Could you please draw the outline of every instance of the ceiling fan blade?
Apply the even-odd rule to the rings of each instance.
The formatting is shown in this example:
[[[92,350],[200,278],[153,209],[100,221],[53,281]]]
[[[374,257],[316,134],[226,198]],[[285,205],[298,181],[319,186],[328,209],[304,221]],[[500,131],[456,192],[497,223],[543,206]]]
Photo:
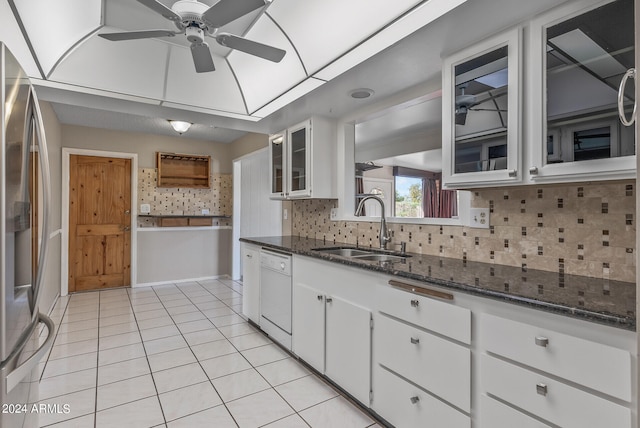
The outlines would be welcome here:
[[[163,37],[172,37],[179,33],[167,30],[145,30],[141,31],[122,32],[116,33],[107,33],[99,34],[99,36],[105,39],[112,41],[118,41],[140,39]]]
[[[244,52],[274,62],[280,62],[287,52],[284,50],[260,43],[227,33],[220,33],[215,37],[217,42],[223,46]]]
[[[182,19],[180,15],[179,15],[171,9],[156,0],[136,0],[140,3],[166,18],[172,21],[181,21]]]
[[[211,54],[207,43],[202,43],[198,44],[191,44],[191,51],[195,67],[197,73],[209,72],[215,70],[215,68]]]
[[[226,24],[259,8],[265,6],[265,0],[221,0],[204,12],[202,16],[204,20],[211,24],[215,28],[219,28]]]

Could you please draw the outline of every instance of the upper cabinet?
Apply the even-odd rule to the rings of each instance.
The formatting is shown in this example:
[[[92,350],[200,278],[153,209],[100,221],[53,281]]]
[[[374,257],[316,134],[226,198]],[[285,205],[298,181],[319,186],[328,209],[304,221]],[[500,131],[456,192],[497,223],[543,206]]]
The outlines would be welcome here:
[[[448,187],[473,187],[493,185],[502,182],[514,183],[521,180],[521,105],[521,30],[518,28],[491,38],[445,59],[443,70],[443,118],[443,180]]]
[[[603,179],[634,178],[636,169],[634,128],[623,126],[618,117],[618,93],[623,75],[629,68],[634,67],[634,0],[618,0],[611,2],[598,2],[585,9],[585,2],[567,4],[537,18],[530,23],[531,44],[529,64],[531,71],[527,78],[527,92],[530,96],[529,159],[526,173],[531,181],[565,181]],[[633,109],[633,83],[621,97],[628,117]]]
[[[270,164],[270,186],[272,199],[319,198],[336,198],[336,128],[334,123],[324,118],[318,117],[313,117],[286,130],[271,136],[269,142]]]

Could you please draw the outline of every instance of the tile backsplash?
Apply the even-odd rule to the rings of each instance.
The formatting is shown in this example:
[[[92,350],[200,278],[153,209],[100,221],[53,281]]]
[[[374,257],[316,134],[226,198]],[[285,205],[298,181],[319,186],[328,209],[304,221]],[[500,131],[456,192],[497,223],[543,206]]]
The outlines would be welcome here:
[[[451,258],[520,267],[524,270],[533,269],[622,281],[635,282],[636,220],[635,181],[624,181],[534,186],[477,190],[472,193],[472,207],[489,208],[491,229],[474,229],[470,227],[409,224],[389,224],[393,244],[407,241],[407,251]],[[338,202],[334,200],[302,200],[293,202],[292,215],[292,235],[376,247],[378,243],[379,222],[330,221],[330,209],[336,207]]]
[[[138,207],[142,204],[151,204],[151,215],[202,215],[202,209],[209,209],[209,214],[215,216],[232,216],[232,174],[212,173],[211,178],[211,188],[157,188],[157,170],[153,168],[139,168],[138,173]],[[152,218],[140,218],[139,227],[150,227],[156,225]],[[214,219],[214,225],[231,226],[231,219]]]

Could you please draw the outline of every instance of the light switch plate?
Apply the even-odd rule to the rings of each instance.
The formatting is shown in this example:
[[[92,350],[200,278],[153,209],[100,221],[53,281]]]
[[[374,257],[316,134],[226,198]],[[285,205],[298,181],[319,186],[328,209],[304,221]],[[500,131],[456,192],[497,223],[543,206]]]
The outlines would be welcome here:
[[[490,212],[488,208],[470,208],[470,227],[475,228],[481,228],[488,229],[490,225]]]
[[[283,210],[283,218],[284,220],[288,220],[288,210],[289,209],[285,208]]]
[[[140,207],[140,213],[143,214],[149,214],[150,212],[150,204],[141,204]]]
[[[332,208],[330,212],[330,219],[332,220],[336,220],[337,218],[338,211],[337,208]]]

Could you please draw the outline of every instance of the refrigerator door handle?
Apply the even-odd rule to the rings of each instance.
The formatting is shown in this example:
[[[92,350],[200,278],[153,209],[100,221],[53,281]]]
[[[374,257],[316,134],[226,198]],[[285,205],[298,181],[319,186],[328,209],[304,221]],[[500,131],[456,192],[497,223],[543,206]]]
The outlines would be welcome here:
[[[48,327],[48,334],[46,339],[42,345],[26,360],[20,365],[14,369],[6,376],[7,394],[16,386],[39,364],[41,359],[50,350],[55,334],[55,326],[52,320],[47,316],[41,313],[38,313],[39,321],[43,322]],[[36,329],[39,327],[36,323]]]
[[[37,271],[33,289],[32,316],[33,322],[38,316],[38,305],[41,294],[41,286],[44,280],[44,275],[48,251],[48,245],[50,234],[50,216],[51,196],[50,169],[49,160],[43,121],[38,99],[34,89],[31,86],[28,103],[29,107],[27,119],[29,122],[33,119],[38,147],[40,164],[42,177],[43,201],[42,220],[42,236],[38,260]],[[29,126],[29,131],[30,137],[34,127]],[[26,141],[32,141],[30,138]]]

